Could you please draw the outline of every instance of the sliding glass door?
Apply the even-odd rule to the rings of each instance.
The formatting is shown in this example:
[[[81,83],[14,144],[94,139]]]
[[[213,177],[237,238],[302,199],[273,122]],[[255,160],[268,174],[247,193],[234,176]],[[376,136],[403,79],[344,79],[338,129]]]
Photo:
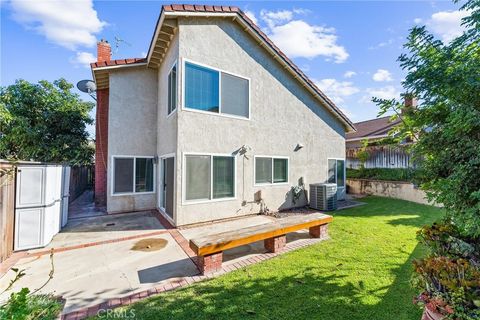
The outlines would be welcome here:
[[[345,177],[345,159],[328,159],[328,183],[337,183],[337,200],[344,200],[346,196]]]

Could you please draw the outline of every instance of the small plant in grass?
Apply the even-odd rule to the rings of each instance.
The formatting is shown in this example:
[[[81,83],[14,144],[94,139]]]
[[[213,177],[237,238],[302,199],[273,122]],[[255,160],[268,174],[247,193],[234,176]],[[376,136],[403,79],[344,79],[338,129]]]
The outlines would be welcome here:
[[[32,292],[27,288],[22,288],[20,291],[12,293],[6,303],[0,305],[0,320],[28,320],[41,319],[43,320],[56,319],[63,307],[63,301],[58,297],[56,297],[51,294],[36,294],[43,288],[44,288],[53,277],[54,270],[53,257],[53,252],[50,254],[51,266],[49,277],[43,285]],[[17,281],[18,281],[25,275],[24,270],[15,269],[11,268],[15,272],[15,276],[9,284],[9,285],[2,293],[9,291]]]

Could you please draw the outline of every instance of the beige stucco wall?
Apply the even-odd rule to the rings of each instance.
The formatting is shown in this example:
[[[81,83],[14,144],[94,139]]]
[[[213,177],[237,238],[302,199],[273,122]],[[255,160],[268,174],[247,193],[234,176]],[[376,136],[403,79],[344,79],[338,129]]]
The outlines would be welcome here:
[[[422,204],[432,204],[427,201],[425,192],[419,189],[412,184],[408,182],[386,181],[359,179],[347,179],[347,184],[349,189],[348,192],[352,194],[364,194],[388,197],[410,201]]]
[[[181,225],[257,213],[260,209],[259,204],[253,203],[255,191],[261,190],[267,207],[274,211],[292,206],[289,190],[302,177],[307,187],[309,183],[325,182],[327,175],[327,158],[345,158],[344,126],[304,88],[277,62],[232,20],[209,18],[192,18],[179,20],[179,56],[197,62],[250,78],[251,120],[242,120],[184,110],[178,111],[177,190],[176,224]],[[184,166],[183,157],[186,152],[231,154],[243,145],[248,145],[252,149],[247,153],[249,160],[237,155],[236,176],[236,199],[232,200],[197,204],[182,203],[183,194],[182,183]],[[289,157],[289,184],[258,187],[254,187],[254,155],[278,156]],[[296,143],[304,144],[305,148],[295,151]],[[250,202],[242,207],[242,200]],[[306,204],[304,200],[296,205]],[[180,105],[183,98],[180,94]]]
[[[177,157],[177,113],[179,108],[168,116],[167,102],[168,98],[168,76],[174,64],[177,63],[177,97],[180,89],[180,78],[178,58],[179,38],[176,32],[170,43],[162,64],[159,69],[157,74],[159,87],[157,100],[158,106],[158,117],[157,124],[158,128],[157,135],[157,154],[161,162],[161,157],[162,157],[167,155]],[[159,161],[157,173],[157,184],[159,192],[162,192],[162,169],[161,164]],[[160,197],[157,200],[157,208],[160,209]],[[174,193],[174,200],[176,197],[177,192]]]
[[[157,152],[157,87],[157,72],[143,67],[130,67],[110,72],[109,116],[108,137],[108,153],[109,157],[107,175],[108,180],[107,187],[107,209],[109,213],[156,208],[156,193],[131,195],[112,195],[112,156],[120,155],[129,156],[155,156]]]

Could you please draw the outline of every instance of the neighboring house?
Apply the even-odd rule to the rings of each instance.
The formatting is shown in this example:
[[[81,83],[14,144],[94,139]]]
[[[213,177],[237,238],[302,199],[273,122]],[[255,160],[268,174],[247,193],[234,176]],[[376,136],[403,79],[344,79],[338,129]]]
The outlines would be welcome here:
[[[176,226],[258,213],[265,209],[276,210],[305,205],[308,201],[304,196],[293,204],[290,188],[304,182],[307,191],[309,183],[338,182],[340,198],[345,195],[345,132],[354,130],[354,125],[267,37],[241,10],[232,6],[167,5],[162,8],[146,59],[110,60],[110,45],[104,41],[98,43],[98,62],[91,65],[97,86],[96,161],[96,179],[95,190],[97,203],[106,205],[109,213],[151,209],[157,209]]]
[[[371,144],[367,149],[369,156],[368,160],[364,164],[366,168],[408,168],[413,166],[410,154],[405,150],[406,143],[402,146],[391,146],[381,143],[382,140],[388,137],[391,130],[402,121],[398,119],[392,121],[390,116],[387,116],[355,123],[356,132],[347,133],[346,138],[346,146],[347,168],[359,169],[360,162],[356,154],[362,149],[364,140],[367,140]],[[412,108],[416,107],[416,99],[410,98],[405,98],[405,108]]]

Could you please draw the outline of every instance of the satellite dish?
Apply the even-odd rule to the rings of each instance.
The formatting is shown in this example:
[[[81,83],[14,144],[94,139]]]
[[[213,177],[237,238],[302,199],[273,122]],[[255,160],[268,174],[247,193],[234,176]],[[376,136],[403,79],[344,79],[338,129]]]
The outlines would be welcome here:
[[[96,100],[96,95],[95,97],[96,89],[96,85],[94,81],[90,80],[82,80],[77,83],[77,88],[81,91],[85,93],[88,93],[92,98]]]

